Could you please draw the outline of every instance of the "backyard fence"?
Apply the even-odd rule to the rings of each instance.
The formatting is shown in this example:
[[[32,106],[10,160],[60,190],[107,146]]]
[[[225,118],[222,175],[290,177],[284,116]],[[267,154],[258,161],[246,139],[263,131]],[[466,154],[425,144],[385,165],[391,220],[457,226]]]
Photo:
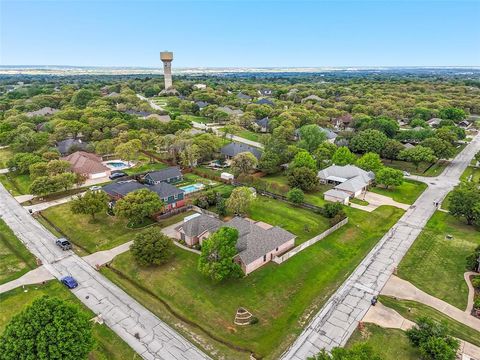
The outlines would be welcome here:
[[[322,233],[314,237],[298,246],[284,254],[280,256],[277,256],[272,259],[275,263],[280,264],[312,245],[323,239],[338,229],[342,227],[348,223],[348,218],[346,218]]]

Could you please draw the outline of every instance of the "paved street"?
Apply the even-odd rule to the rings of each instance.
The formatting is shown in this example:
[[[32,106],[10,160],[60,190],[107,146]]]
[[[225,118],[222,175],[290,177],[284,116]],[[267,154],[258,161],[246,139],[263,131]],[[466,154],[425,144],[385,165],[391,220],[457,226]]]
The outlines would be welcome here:
[[[358,325],[370,307],[370,301],[374,295],[378,295],[401,260],[422,230],[426,223],[436,210],[435,201],[442,201],[457,183],[460,176],[468,165],[476,152],[480,150],[480,135],[477,135],[474,139],[450,164],[440,176],[428,179],[429,187],[406,212],[402,217],[379,242],[317,314],[291,347],[283,355],[282,359],[304,359],[317,353],[323,348],[329,350],[335,347],[344,345]]]
[[[80,286],[73,291],[76,296],[97,315],[101,315],[106,324],[111,328],[138,353],[145,359],[179,359],[183,360],[198,359],[208,359],[206,355],[123,291],[100,274],[85,261],[70,251],[64,252],[55,245],[55,236],[48,231],[30,216],[27,210],[22,207],[8,192],[0,183],[0,216],[33,254],[41,260],[47,270],[57,278],[72,274],[79,282]]]

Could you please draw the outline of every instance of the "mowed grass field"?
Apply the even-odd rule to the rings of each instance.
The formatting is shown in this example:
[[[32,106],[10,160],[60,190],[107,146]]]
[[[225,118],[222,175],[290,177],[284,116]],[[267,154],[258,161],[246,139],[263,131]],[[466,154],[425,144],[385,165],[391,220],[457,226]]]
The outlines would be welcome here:
[[[175,247],[175,257],[164,266],[145,268],[139,267],[128,252],[116,257],[110,267],[101,269],[102,273],[119,285],[163,319],[191,336],[193,331],[206,349],[213,346],[225,349],[220,353],[228,358],[248,358],[249,351],[268,359],[276,359],[301,331],[310,316],[318,310],[335,290],[348,276],[368,252],[399,218],[404,211],[391,207],[381,207],[372,213],[357,211],[350,214],[350,223],[323,240],[280,265],[270,263],[244,278],[215,285],[197,271],[198,255]],[[238,307],[244,307],[259,319],[259,324],[240,328],[232,323]],[[276,217],[268,218],[277,206],[267,202],[258,206],[264,206],[265,216],[264,221],[274,223]],[[298,216],[297,221],[301,223],[305,220]],[[179,317],[185,320],[179,325]]]
[[[0,181],[9,192],[14,196],[29,194],[29,189],[32,182],[29,175],[20,175],[13,173],[8,173],[6,174],[0,174]]]
[[[400,264],[398,271],[398,276],[409,281],[422,290],[451,304],[463,310],[467,307],[468,289],[463,275],[466,270],[466,257],[473,253],[474,249],[480,244],[480,228],[468,225],[447,213],[437,211],[428,222],[424,229]],[[453,239],[447,239],[445,235],[452,235]]]
[[[0,149],[0,169],[8,168],[7,167],[7,161],[13,157],[13,155],[12,151],[8,148],[4,148]]]
[[[405,179],[403,183],[400,185],[392,188],[386,189],[382,187],[373,187],[369,189],[369,191],[390,197],[395,201],[407,204],[412,204],[423,192],[428,186],[424,183],[408,179]]]
[[[2,294],[0,294],[0,324],[0,335],[10,320],[28,306],[35,300],[45,295],[62,299],[77,306],[84,311],[90,314],[92,318],[95,316],[91,311],[84,307],[82,303],[58,281],[52,280],[43,285],[29,285],[24,288],[18,288]],[[93,324],[93,333],[96,343],[94,350],[88,356],[88,360],[121,360],[125,359],[132,360],[139,360],[142,358],[137,354],[120,338],[110,329],[105,325]]]
[[[383,328],[374,324],[369,323],[365,323],[365,328],[361,331],[357,329],[352,335],[346,345],[347,349],[357,343],[366,343],[373,349],[376,354],[380,355],[383,360],[416,360],[420,359],[420,354],[418,350],[412,346],[404,331],[397,329],[391,329]]]
[[[86,254],[91,253],[112,248],[132,240],[137,233],[144,230],[127,228],[127,220],[111,216],[105,213],[101,214],[97,214],[94,221],[89,215],[73,214],[70,209],[70,204],[66,203],[42,211],[43,217],[60,229],[63,234],[74,244],[83,249]],[[154,226],[167,226],[173,224],[182,220],[189,213],[183,213],[167,219]],[[47,225],[50,229],[52,227]]]
[[[16,279],[37,266],[35,258],[26,248],[5,223],[4,221],[0,219],[0,284]]]

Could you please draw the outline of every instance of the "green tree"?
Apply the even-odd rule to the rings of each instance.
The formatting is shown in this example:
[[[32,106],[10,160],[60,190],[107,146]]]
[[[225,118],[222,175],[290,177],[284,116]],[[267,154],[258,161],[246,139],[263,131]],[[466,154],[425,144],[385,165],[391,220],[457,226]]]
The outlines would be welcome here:
[[[77,196],[71,203],[71,209],[72,213],[77,214],[83,214],[90,215],[93,221],[95,219],[95,215],[99,213],[107,211],[109,198],[105,192],[101,191],[88,191],[82,196]]]
[[[307,167],[297,167],[289,170],[288,179],[288,183],[290,187],[294,188],[298,188],[304,191],[312,191],[318,184],[317,172]]]
[[[380,154],[383,149],[388,141],[388,137],[382,132],[378,130],[372,129],[369,129],[362,131],[351,138],[349,145],[350,149],[354,152],[359,153],[376,152],[374,153]]]
[[[383,164],[381,160],[379,154],[370,152],[365,154],[357,160],[356,165],[366,171],[371,171],[375,173],[381,169],[383,168]]]
[[[347,147],[343,146],[338,148],[335,152],[332,157],[332,163],[336,165],[341,166],[352,164],[356,162],[357,158]]]
[[[451,107],[440,109],[439,115],[440,119],[451,120],[457,123],[465,119],[467,116],[466,112],[462,109]]]
[[[289,166],[290,169],[305,167],[310,169],[315,170],[317,169],[317,165],[315,159],[306,151],[302,150],[296,154]]]
[[[401,142],[397,140],[391,139],[386,142],[384,147],[381,152],[382,157],[386,159],[392,160],[392,161],[398,158],[398,154],[404,149],[404,147]]]
[[[43,196],[61,190],[59,183],[52,178],[47,176],[40,176],[33,181],[30,186],[29,190],[31,194],[36,195]]]
[[[419,165],[422,162],[432,163],[437,160],[434,154],[432,149],[424,147],[420,145],[418,145],[412,148],[402,150],[399,154],[399,158],[406,161],[412,162],[416,167],[417,170]]]
[[[17,153],[12,158],[7,161],[7,165],[10,171],[14,171],[20,174],[28,174],[31,165],[36,164],[34,163],[44,162],[42,158],[36,154],[26,153]]]
[[[253,195],[251,190],[247,187],[236,187],[232,192],[230,196],[226,202],[227,209],[231,212],[237,215],[244,215],[248,210],[253,200]]]
[[[459,347],[459,342],[448,334],[448,326],[444,323],[439,323],[428,317],[422,317],[418,319],[417,324],[406,332],[407,335],[414,346],[418,347],[422,355],[422,359],[429,360],[454,360],[456,357],[456,353]]]
[[[73,96],[71,100],[71,104],[77,107],[82,109],[86,107],[86,105],[93,99],[93,95],[89,90],[83,89],[78,90]]]
[[[314,124],[310,125],[306,125],[302,126],[299,130],[300,139],[298,145],[300,147],[305,149],[310,153],[317,149],[320,144],[326,140],[326,133],[317,125]]]
[[[120,158],[129,162],[133,160],[137,160],[139,152],[142,147],[142,142],[138,139],[134,139],[119,145],[115,148],[115,154]]]
[[[376,174],[376,176],[375,180],[377,184],[384,185],[387,189],[391,186],[398,186],[402,184],[403,182],[403,175],[402,171],[395,169],[394,169],[387,167],[383,167],[383,168],[379,170]]]
[[[478,162],[476,163],[480,163],[480,151],[476,153],[474,157],[474,159]]]
[[[53,176],[61,174],[69,171],[71,165],[68,161],[62,160],[52,160],[47,163],[47,171],[48,175]]]
[[[261,170],[267,174],[270,174],[275,173],[279,171],[279,167],[281,160],[280,156],[275,152],[270,150],[267,150],[263,152],[258,165]]]
[[[300,189],[296,188],[292,188],[287,194],[287,199],[291,202],[296,204],[300,204],[303,203],[304,199],[304,192]]]
[[[145,218],[149,217],[162,210],[164,206],[163,202],[156,193],[146,189],[141,189],[129,193],[124,197],[116,202],[114,209],[115,215],[121,217],[128,219],[134,224],[140,224]]]
[[[204,275],[217,282],[230,278],[238,278],[242,276],[242,271],[240,265],[236,263],[233,259],[237,253],[236,245],[238,240],[238,229],[227,227],[222,227],[202,242],[201,252],[198,263],[198,270]]]
[[[156,265],[160,265],[168,261],[173,254],[173,244],[172,239],[165,235],[156,227],[151,227],[146,230],[137,234],[134,238],[133,244],[130,246],[130,250],[134,259],[142,266]]]
[[[181,159],[181,163],[183,166],[190,167],[194,167],[197,165],[197,161],[200,159],[201,155],[200,149],[198,145],[194,144],[185,147],[184,151],[180,154]]]
[[[248,152],[241,152],[234,156],[231,163],[231,169],[234,175],[237,176],[242,175],[246,175],[250,173],[257,167],[258,163],[257,159],[252,153]]]
[[[448,159],[454,156],[455,150],[451,143],[445,140],[436,137],[432,137],[426,139],[422,141],[420,145],[429,148],[433,150],[435,156],[440,159]]]
[[[5,360],[56,359],[68,360],[87,359],[88,354],[94,348],[94,341],[92,333],[92,324],[89,320],[89,316],[74,305],[59,299],[45,296],[36,300],[22,312],[13,317],[6,327],[0,338],[0,358]]]
[[[47,176],[47,162],[38,162],[29,166],[29,170],[30,178],[33,180],[41,176]]]
[[[468,225],[472,225],[475,223],[480,223],[480,192],[478,189],[478,185],[473,182],[464,182],[457,186],[456,186],[449,196],[448,209],[453,216],[466,219]]]
[[[315,159],[317,163],[317,168],[319,169],[323,169],[331,165],[332,161],[332,158],[335,153],[337,149],[336,145],[326,141],[322,143],[321,143],[317,149],[315,150],[313,154]]]
[[[372,348],[366,343],[358,343],[349,348],[343,348],[339,347],[333,348],[330,354],[327,351],[323,350],[315,356],[307,358],[310,360],[382,360],[382,357],[374,352]]]
[[[69,172],[65,172],[67,173],[63,173],[50,177],[56,185],[58,189],[68,190],[70,188],[76,183],[78,178],[76,174]]]

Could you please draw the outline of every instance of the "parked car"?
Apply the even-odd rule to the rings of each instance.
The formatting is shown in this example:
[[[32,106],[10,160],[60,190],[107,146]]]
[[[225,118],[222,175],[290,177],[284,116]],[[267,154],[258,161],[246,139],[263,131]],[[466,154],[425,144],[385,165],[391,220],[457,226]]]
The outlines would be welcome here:
[[[71,244],[67,239],[63,238],[58,238],[56,241],[57,246],[58,246],[63,250],[68,250],[72,249],[72,245]]]
[[[405,171],[403,171],[403,175],[406,176],[410,176],[411,174],[409,172]]]
[[[66,276],[61,279],[61,282],[65,285],[70,289],[73,289],[77,287],[78,286],[78,282],[71,276]]]
[[[110,180],[114,180],[122,177],[127,176],[127,174],[123,172],[115,172],[117,173],[112,173],[109,177]]]
[[[89,190],[94,191],[99,191],[103,188],[100,186],[91,186],[89,189]]]

